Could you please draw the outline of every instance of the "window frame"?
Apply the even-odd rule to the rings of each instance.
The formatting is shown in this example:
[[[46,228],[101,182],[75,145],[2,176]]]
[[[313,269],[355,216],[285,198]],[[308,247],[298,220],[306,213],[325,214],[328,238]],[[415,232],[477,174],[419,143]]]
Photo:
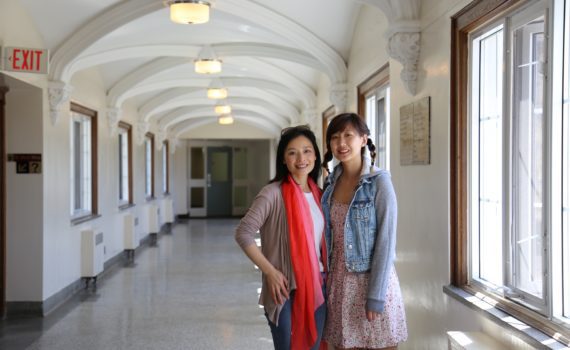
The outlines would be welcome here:
[[[163,184],[163,195],[169,195],[170,193],[170,183],[169,179],[170,175],[170,160],[169,143],[166,139],[163,142],[163,150],[162,148],[163,156],[162,162]]]
[[[144,161],[145,173],[144,190],[145,196],[147,201],[155,198],[154,186],[155,182],[154,169],[155,162],[154,147],[154,141],[155,141],[153,133],[147,132],[145,135],[145,140],[143,144],[145,148],[144,149]],[[147,152],[146,147],[147,141],[150,142],[150,169],[147,169],[149,162],[147,158]],[[147,190],[148,182],[146,181],[150,181],[150,194]],[[148,179],[147,174],[150,173],[150,179]]]
[[[501,1],[483,0],[473,2],[452,17],[451,26],[450,91],[450,270],[450,284],[490,301],[497,308],[502,310],[565,344],[570,345],[570,326],[559,321],[551,309],[551,318],[542,315],[524,306],[470,282],[469,269],[470,256],[469,247],[469,217],[470,213],[469,182],[469,130],[470,126],[469,109],[470,62],[469,57],[470,35],[479,29],[531,3],[527,0],[505,0]],[[544,104],[550,108],[551,102],[549,97]],[[552,30],[553,27],[550,23],[546,30]],[[550,176],[551,171],[547,170],[545,176]],[[548,298],[552,298],[552,291],[549,292]],[[552,201],[547,192],[546,199]],[[507,75],[509,82],[511,77]],[[546,128],[551,126],[547,123]],[[570,5],[568,0],[566,6]],[[551,245],[551,241],[546,242]]]
[[[369,96],[374,95],[375,97],[375,107],[377,110],[378,98],[377,94],[382,88],[385,95],[383,98],[388,102],[389,109],[390,107],[390,93],[386,90],[390,89],[389,63],[386,63],[357,86],[357,107],[358,113],[366,122],[366,114],[367,100]],[[386,169],[390,170],[390,110],[386,115],[386,131],[385,157]],[[376,147],[376,155],[375,164],[379,164],[379,155],[378,134],[376,129],[375,135],[372,135],[372,139]],[[378,114],[376,109],[375,122],[376,124],[378,120]]]
[[[121,152],[120,131],[119,134],[119,177],[119,199],[118,197],[119,205],[119,209],[124,209],[130,207],[134,205],[133,186],[133,150],[132,125],[122,121],[119,121],[118,126],[119,130],[124,130],[127,136],[128,146],[127,144],[128,160],[127,168],[128,170],[128,185],[127,183],[128,191],[128,198],[126,201],[121,198],[122,193],[121,192],[122,185],[121,184],[122,178],[120,177],[122,164]]]
[[[91,209],[89,212],[77,213],[75,211],[73,202],[75,197],[75,185],[74,181],[71,181],[71,220],[72,224],[78,224],[92,219],[99,216],[98,213],[98,176],[97,128],[97,113],[96,111],[83,106],[75,102],[70,102],[70,111],[90,119],[91,142],[90,143],[91,148],[90,152],[91,168]],[[74,171],[75,167],[74,158],[74,153],[71,151],[71,171]],[[70,142],[74,143],[74,137],[73,130],[71,130],[71,138]],[[70,123],[74,123],[73,118]]]

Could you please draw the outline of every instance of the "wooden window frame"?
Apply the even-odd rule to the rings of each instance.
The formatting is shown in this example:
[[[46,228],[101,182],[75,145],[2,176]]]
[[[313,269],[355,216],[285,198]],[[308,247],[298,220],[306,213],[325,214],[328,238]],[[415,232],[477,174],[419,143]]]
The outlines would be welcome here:
[[[389,63],[387,63],[384,65],[357,86],[357,106],[358,114],[363,118],[365,118],[365,111],[366,105],[365,100],[368,93],[384,85],[389,83]]]
[[[98,146],[97,133],[98,129],[97,116],[98,115],[96,111],[83,106],[75,102],[70,102],[70,110],[74,112],[90,118],[91,120],[91,180],[92,178],[91,187],[91,213],[84,216],[71,219],[72,224],[78,224],[99,217],[98,208]]]
[[[528,0],[481,0],[474,1],[456,14],[451,17],[450,95],[450,269],[451,285],[458,287],[471,294],[485,295],[495,301],[495,307],[502,310],[563,343],[570,345],[570,330],[563,326],[510,300],[491,293],[469,282],[468,221],[469,210],[468,201],[468,138],[469,122],[468,118],[469,48],[469,34],[483,25],[501,17],[524,5],[529,3]]]
[[[169,143],[166,139],[164,142],[163,140],[163,146],[165,154],[165,159],[162,161],[166,163],[166,170],[165,179],[162,180],[165,181],[165,187],[166,191],[162,194],[167,195],[171,194],[170,193],[170,184],[169,180],[170,174],[170,161],[169,156],[170,152]]]
[[[133,152],[132,125],[122,121],[119,121],[118,126],[120,128],[126,130],[128,138],[128,185],[129,195],[128,202],[119,206],[119,209],[124,209],[133,206],[134,202],[133,189]],[[120,199],[120,193],[119,195],[119,201]],[[120,142],[119,145],[120,148]],[[118,180],[121,181],[121,179]]]
[[[151,159],[151,169],[150,173],[151,179],[151,187],[150,196],[147,195],[146,190],[146,177],[144,182],[145,186],[145,195],[147,200],[151,200],[155,198],[155,191],[154,187],[155,183],[155,178],[154,174],[155,164],[154,147],[155,143],[154,134],[149,132],[145,133],[145,138],[149,138],[150,139],[151,149],[150,155]],[[146,176],[146,148],[145,150],[145,178]]]

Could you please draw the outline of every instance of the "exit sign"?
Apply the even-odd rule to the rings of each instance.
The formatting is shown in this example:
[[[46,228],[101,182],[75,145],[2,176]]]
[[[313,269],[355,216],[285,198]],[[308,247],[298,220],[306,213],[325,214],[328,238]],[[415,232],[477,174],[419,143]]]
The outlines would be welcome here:
[[[32,73],[47,74],[48,72],[49,51],[44,49],[25,48],[17,47],[5,47],[3,50],[3,70],[7,71]]]

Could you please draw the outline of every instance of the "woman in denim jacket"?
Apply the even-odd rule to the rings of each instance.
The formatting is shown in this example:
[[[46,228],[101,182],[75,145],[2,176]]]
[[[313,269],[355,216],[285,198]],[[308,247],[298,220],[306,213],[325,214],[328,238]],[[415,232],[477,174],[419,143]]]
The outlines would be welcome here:
[[[323,338],[331,345],[337,348],[395,349],[399,343],[407,339],[407,330],[404,308],[397,275],[394,266],[396,239],[397,203],[389,172],[373,167],[374,146],[369,138],[370,132],[362,118],[352,113],[345,113],[335,117],[328,126],[326,134],[327,151],[324,157],[324,168],[333,156],[340,162],[326,179],[322,202],[325,219],[325,234],[330,274],[327,280],[327,307],[328,313]]]

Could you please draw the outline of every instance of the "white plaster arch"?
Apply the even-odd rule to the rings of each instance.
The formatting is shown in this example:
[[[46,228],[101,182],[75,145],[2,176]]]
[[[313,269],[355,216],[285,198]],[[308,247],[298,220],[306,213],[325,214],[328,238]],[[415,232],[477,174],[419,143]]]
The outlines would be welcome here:
[[[260,25],[274,33],[295,43],[303,50],[314,56],[316,60],[323,63],[330,71],[335,73],[335,82],[345,82],[347,73],[347,67],[341,56],[315,35],[303,27],[286,17],[268,8],[249,0],[225,0],[216,4],[216,11],[224,11]],[[98,40],[129,22],[148,14],[163,9],[164,5],[161,1],[153,0],[128,0],[111,7],[74,32],[75,33],[56,49],[50,61],[52,68],[50,75],[50,80],[61,81],[71,63],[76,59],[89,47]]]
[[[189,104],[196,101],[203,104],[204,98],[203,88],[177,88],[175,89],[170,89],[152,98],[139,108],[139,117],[141,120],[148,121],[154,118],[158,114],[174,108],[180,107],[182,103],[186,102],[180,98],[188,98],[193,100],[186,103]],[[277,98],[270,94],[266,94],[262,97],[245,97],[239,96],[226,98],[225,102],[231,105],[250,105],[254,107],[262,108],[275,113],[286,118],[292,123],[299,119],[300,114],[296,107],[283,100]],[[210,100],[214,106],[215,101]]]
[[[187,119],[192,119],[209,116],[218,117],[210,106],[198,106],[194,107],[188,107],[176,109],[162,117],[158,122],[158,128],[166,130],[170,129],[175,125]],[[231,112],[232,116],[238,116],[236,115],[254,117],[259,120],[267,121],[280,129],[288,125],[287,120],[280,118],[277,120],[272,119],[265,115],[263,115],[253,111],[244,109],[236,109]]]
[[[131,88],[120,96],[119,98],[111,99],[114,103],[109,105],[109,107],[122,105],[123,102],[129,98],[149,92],[177,87],[199,87],[203,88],[203,96],[206,96],[206,89],[209,84],[209,79],[169,79],[167,80],[141,83]],[[221,78],[223,86],[227,88],[236,87],[252,87],[267,91],[272,91],[274,96],[294,104],[298,107],[304,102],[310,105],[308,100],[302,101],[306,96],[294,96],[299,94],[293,92],[286,87],[278,83],[271,81],[259,79],[241,78]]]
[[[143,65],[129,74],[114,85],[108,92],[108,97],[109,105],[117,108],[121,107],[118,101],[123,101],[122,96],[135,86],[145,81],[150,79],[154,76],[180,65],[187,65],[191,63],[189,59],[174,57],[163,57],[154,60]],[[269,63],[255,59],[245,59],[244,61],[249,63],[248,67],[276,80],[282,85],[288,88],[288,93],[292,95],[297,95],[303,102],[306,107],[314,107],[316,100],[316,94],[310,87],[292,75]],[[222,81],[235,78],[221,78]]]
[[[201,49],[201,46],[177,45],[142,45],[127,47],[115,48],[78,57],[68,65],[61,78],[62,82],[69,82],[73,74],[83,69],[116,61],[133,58],[166,56],[175,57],[196,57]],[[253,43],[240,43],[223,43],[211,45],[220,58],[230,57],[251,56],[269,58],[275,58],[300,64],[314,69],[327,75],[330,81],[339,80],[330,69],[307,53],[297,49],[278,45]]]
[[[204,125],[213,123],[217,123],[217,118],[215,119],[204,117],[190,120],[180,123],[173,128],[171,132],[175,138],[179,138],[181,134],[182,134],[190,130]],[[234,115],[234,119],[242,121],[250,125],[263,129],[267,131],[275,137],[278,138],[280,134],[281,130],[263,120],[259,120],[255,118],[246,116]]]

